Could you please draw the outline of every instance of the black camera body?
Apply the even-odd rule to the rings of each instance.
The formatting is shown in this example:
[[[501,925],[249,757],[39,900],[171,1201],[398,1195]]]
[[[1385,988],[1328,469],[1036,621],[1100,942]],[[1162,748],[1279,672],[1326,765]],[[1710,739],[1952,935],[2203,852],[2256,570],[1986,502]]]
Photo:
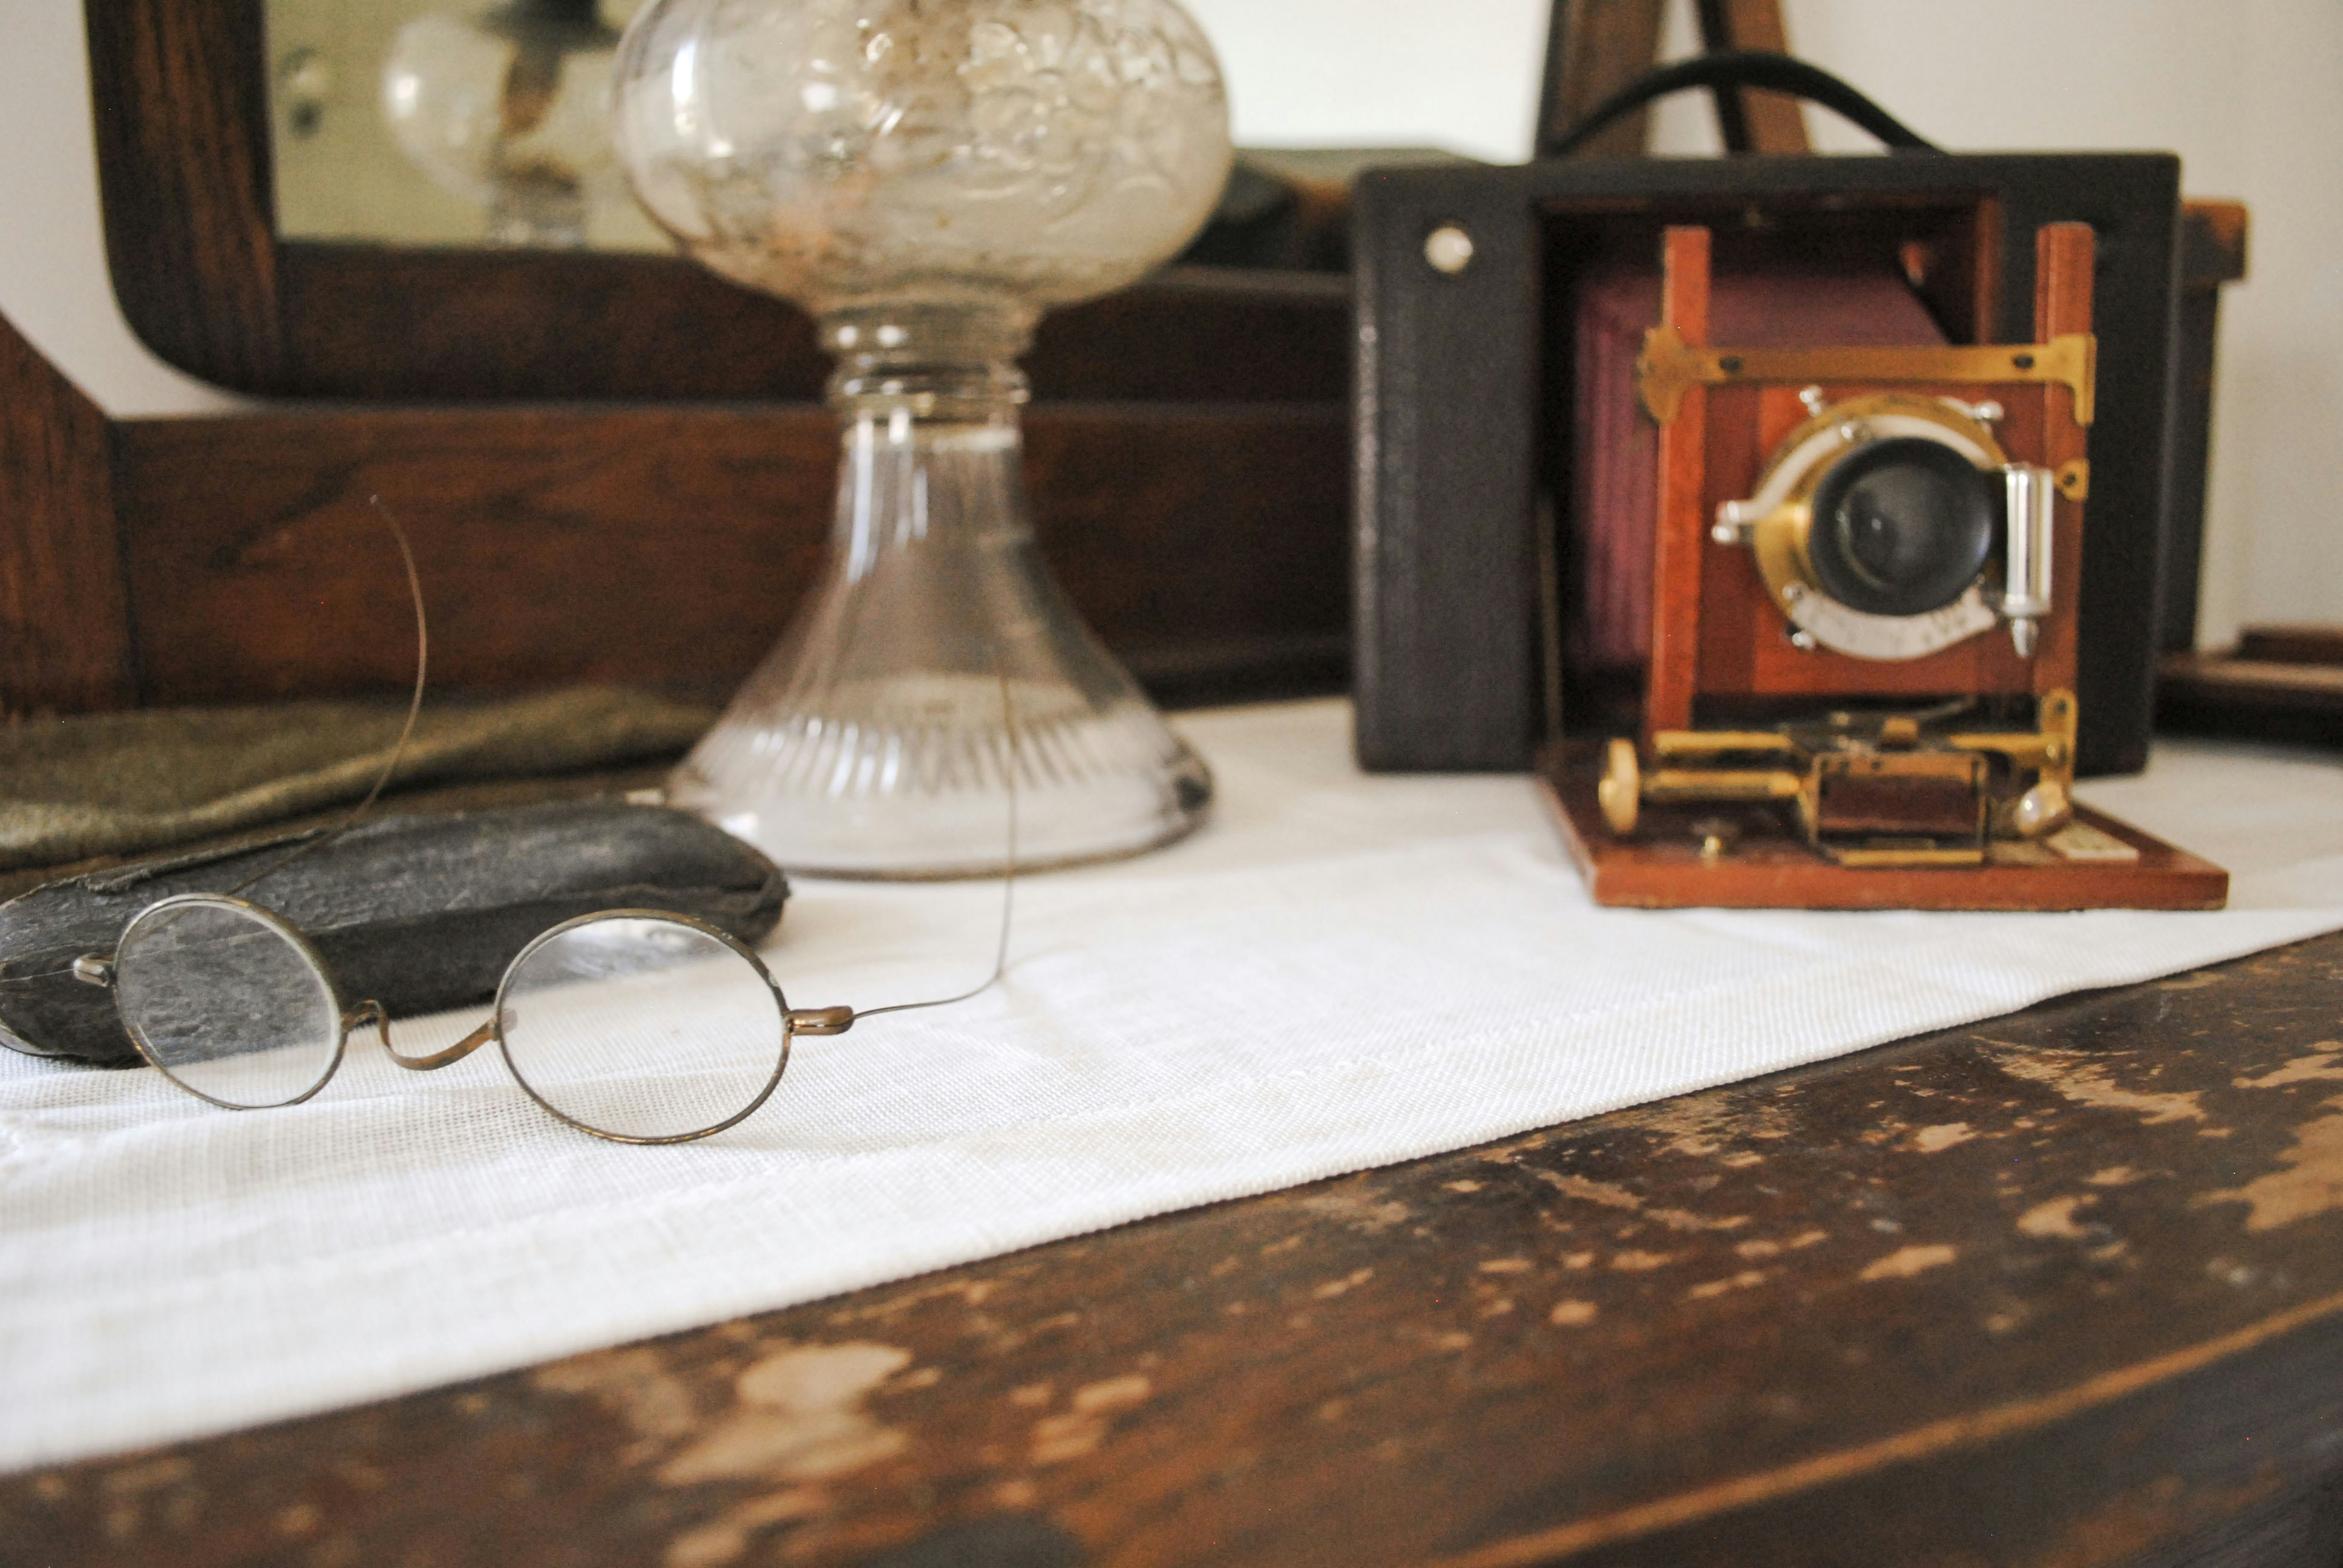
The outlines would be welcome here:
[[[1394,169],[1367,174],[1356,187],[1355,663],[1358,758],[1370,769],[1526,770],[1548,740],[1651,729],[1643,709],[1663,658],[1695,658],[1653,619],[1651,505],[1635,488],[1656,485],[1652,408],[1624,404],[1637,385],[1598,338],[1621,308],[1649,309],[1611,337],[1641,345],[1657,313],[1664,236],[1696,228],[1712,236],[1720,305],[1730,282],[1756,327],[1793,301],[1812,347],[1846,350],[1926,335],[1939,357],[2036,341],[2037,236],[2048,225],[2088,225],[2090,377],[2085,462],[2058,475],[2090,518],[2057,620],[2040,623],[2071,651],[2076,773],[2133,772],[2146,762],[2171,478],[2179,162],[2156,154],[1965,156],[1901,152],[1879,156],[1548,160],[1518,166]],[[1895,538],[1800,538],[1797,570],[1865,618],[1826,667],[1848,700],[1986,698],[2011,679],[1910,653],[1946,636],[1936,576],[1990,588],[1995,637],[2026,648],[2036,618],[1999,541],[2009,530],[1995,473],[1956,473],[1940,451],[1887,444],[1853,462],[1815,467],[1834,513],[1903,494],[1944,512],[1934,560],[1902,559]],[[1960,438],[1890,409],[1875,423],[1939,448]],[[1752,633],[1714,615],[1684,623],[1704,644]],[[1794,613],[1764,635],[1812,648]],[[1709,645],[1707,663],[1723,668],[1743,656]],[[1985,672],[2022,653],[1969,661]],[[1961,634],[1985,648],[1983,622]]]

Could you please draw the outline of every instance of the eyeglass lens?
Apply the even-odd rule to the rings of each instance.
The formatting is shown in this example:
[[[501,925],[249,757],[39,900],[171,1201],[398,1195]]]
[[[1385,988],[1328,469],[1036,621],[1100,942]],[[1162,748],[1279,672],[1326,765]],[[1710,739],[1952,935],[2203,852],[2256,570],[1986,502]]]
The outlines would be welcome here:
[[[669,920],[610,915],[558,930],[527,949],[509,970],[499,995],[498,1025],[508,1062],[523,1085],[548,1108],[588,1129],[624,1139],[667,1141],[705,1131],[734,1120],[759,1104],[777,1081],[787,1057],[783,1002],[756,966],[717,936]]]
[[[330,984],[297,940],[259,912],[231,902],[202,900],[165,904],[144,912],[126,930],[116,952],[116,1000],[121,1018],[159,1068],[184,1087],[214,1101],[242,1109],[289,1104],[314,1091],[332,1070],[342,1037],[341,1013]]]

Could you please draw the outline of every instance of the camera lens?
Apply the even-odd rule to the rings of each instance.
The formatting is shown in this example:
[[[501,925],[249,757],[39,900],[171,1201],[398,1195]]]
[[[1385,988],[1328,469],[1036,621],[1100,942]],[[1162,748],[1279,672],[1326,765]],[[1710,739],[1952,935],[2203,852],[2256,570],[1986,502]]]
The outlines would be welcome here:
[[[1821,479],[1815,495],[1807,552],[1816,578],[1828,596],[1855,609],[1879,615],[1911,616],[1938,608],[1958,598],[1984,568],[2000,524],[1996,485],[1958,451],[1938,442],[1918,437],[1896,437],[1867,443],[1843,458]]]

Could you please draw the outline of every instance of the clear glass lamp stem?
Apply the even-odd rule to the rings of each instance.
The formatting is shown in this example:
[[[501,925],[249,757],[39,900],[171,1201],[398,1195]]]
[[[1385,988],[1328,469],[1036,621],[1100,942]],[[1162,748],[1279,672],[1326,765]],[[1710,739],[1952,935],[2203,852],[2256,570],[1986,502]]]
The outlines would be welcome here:
[[[819,875],[925,879],[998,873],[1008,852],[1011,769],[1015,769],[1018,864],[1034,868],[1129,855],[1182,836],[1204,818],[1212,795],[1211,775],[1079,618],[1039,557],[1024,500],[1019,413],[1027,387],[1014,362],[1030,337],[1031,312],[1002,303],[957,303],[839,308],[823,320],[824,339],[840,361],[829,395],[842,421],[838,508],[823,572],[782,640],[671,779],[670,798],[758,845],[787,869]]]

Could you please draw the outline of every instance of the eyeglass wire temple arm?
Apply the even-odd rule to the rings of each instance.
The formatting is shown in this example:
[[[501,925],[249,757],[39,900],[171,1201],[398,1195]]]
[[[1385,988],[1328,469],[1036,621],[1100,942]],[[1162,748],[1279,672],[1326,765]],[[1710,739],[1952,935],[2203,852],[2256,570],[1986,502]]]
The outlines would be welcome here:
[[[1019,779],[1022,759],[1015,710],[1004,655],[997,658],[995,671],[1000,689],[1009,756],[1009,786],[1007,793],[1007,830],[1003,874],[1001,914],[992,970],[980,984],[954,996],[923,1001],[893,1004],[855,1011],[851,1010],[823,1010],[848,1012],[851,1018],[869,1018],[889,1013],[947,1006],[973,999],[999,982],[1005,973],[1011,926],[1018,865],[1019,816]],[[832,1030],[799,1029],[800,1033],[843,1033],[843,1027]]]
[[[401,729],[383,768],[367,794],[336,827],[309,838],[279,859],[272,860],[228,890],[230,896],[239,895],[287,865],[342,836],[366,815],[384,792],[397,769],[417,727],[427,682],[428,628],[418,568],[406,530],[377,494],[369,497],[369,503],[390,533],[398,550],[413,605],[416,630],[416,672],[409,706]]]

